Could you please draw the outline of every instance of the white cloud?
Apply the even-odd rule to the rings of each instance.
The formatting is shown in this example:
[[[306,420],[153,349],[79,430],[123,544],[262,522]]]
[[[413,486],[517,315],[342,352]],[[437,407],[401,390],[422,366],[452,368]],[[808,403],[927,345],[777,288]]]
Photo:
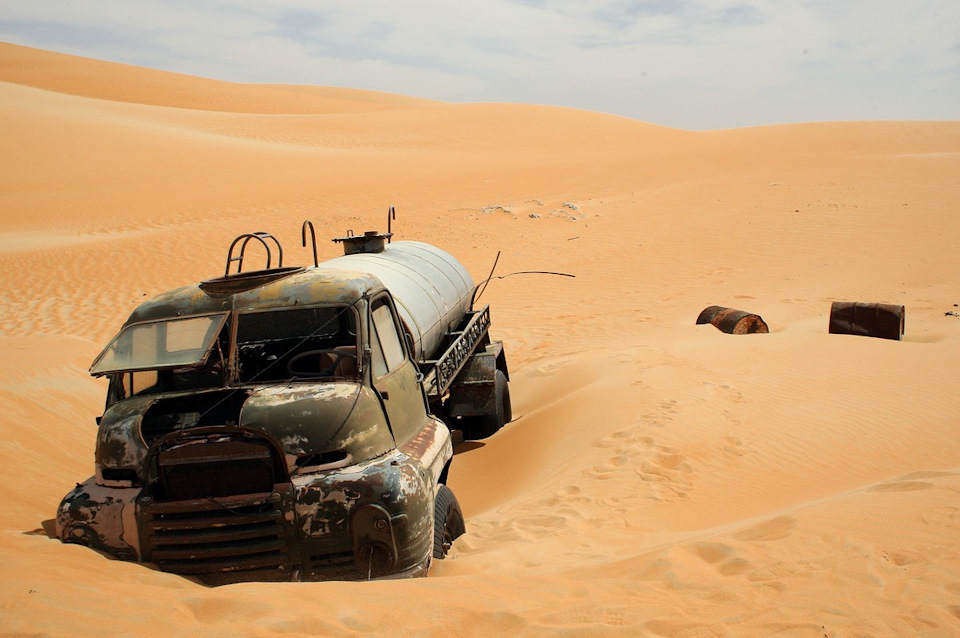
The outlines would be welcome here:
[[[505,101],[546,103],[605,111],[679,127],[706,128],[802,120],[878,118],[960,118],[960,13],[953,0],[922,0],[911,3],[865,0],[784,2],[777,0],[607,0],[603,2],[490,0],[481,6],[437,0],[385,1],[246,0],[177,2],[150,0],[8,0],[0,11],[0,30],[9,41],[66,52],[233,81],[323,84],[375,89],[454,101]]]

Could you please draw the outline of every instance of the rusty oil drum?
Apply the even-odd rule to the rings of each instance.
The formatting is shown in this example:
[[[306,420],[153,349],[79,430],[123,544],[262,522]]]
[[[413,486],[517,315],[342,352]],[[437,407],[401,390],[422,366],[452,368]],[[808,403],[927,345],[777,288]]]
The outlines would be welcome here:
[[[740,310],[718,306],[709,306],[702,311],[698,317],[696,323],[701,324],[710,323],[723,332],[730,334],[742,334],[769,333],[769,328],[762,318],[758,315]]]
[[[904,333],[905,321],[904,317],[905,311],[904,306],[887,304],[851,302],[833,302],[831,309],[829,324],[829,334],[846,334],[875,337],[896,340],[901,340]]]

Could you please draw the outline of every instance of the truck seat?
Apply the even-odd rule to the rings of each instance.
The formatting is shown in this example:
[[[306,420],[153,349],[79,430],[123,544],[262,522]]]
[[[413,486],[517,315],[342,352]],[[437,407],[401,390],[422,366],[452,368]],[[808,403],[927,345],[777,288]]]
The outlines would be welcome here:
[[[322,355],[321,369],[333,367],[332,376],[339,377],[355,377],[357,374],[356,346],[340,346],[334,349],[339,353],[343,353],[341,357],[331,353]]]

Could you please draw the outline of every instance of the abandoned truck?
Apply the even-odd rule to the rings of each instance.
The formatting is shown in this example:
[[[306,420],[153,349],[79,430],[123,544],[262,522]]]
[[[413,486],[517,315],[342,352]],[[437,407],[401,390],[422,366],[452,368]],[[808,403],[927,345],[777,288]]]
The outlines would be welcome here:
[[[489,339],[490,307],[473,308],[474,282],[454,257],[428,244],[409,241],[388,242],[390,233],[342,237],[345,255],[318,264],[314,239],[314,267],[283,267],[280,243],[266,232],[239,236],[230,247],[225,276],[162,294],[138,306],[89,371],[109,380],[105,411],[98,421],[94,475],[76,486],[61,502],[56,519],[58,538],[215,585],[246,580],[341,580],[425,575],[433,558],[443,558],[454,539],[465,531],[461,509],[446,482],[453,453],[452,429],[469,439],[489,436],[511,419],[507,366],[502,343]],[[244,251],[251,240],[266,247],[267,268],[242,273]],[[279,267],[271,268],[271,240],[280,251]]]

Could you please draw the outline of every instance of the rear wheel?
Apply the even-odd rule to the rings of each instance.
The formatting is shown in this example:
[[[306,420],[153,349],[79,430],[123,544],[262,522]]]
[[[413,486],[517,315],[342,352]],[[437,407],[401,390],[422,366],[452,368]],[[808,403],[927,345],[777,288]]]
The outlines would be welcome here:
[[[435,513],[433,559],[442,559],[446,556],[454,540],[466,532],[463,516],[458,502],[452,491],[446,485],[440,484],[435,503]]]
[[[502,371],[498,370],[495,374],[494,382],[495,404],[495,413],[473,417],[463,417],[461,421],[465,439],[473,440],[486,438],[493,435],[504,425],[512,420],[512,406],[510,397],[509,386],[506,376]]]
[[[502,388],[500,391],[500,398],[497,400],[501,403],[503,412],[503,421],[502,425],[509,423],[513,420],[512,409],[512,405],[510,396],[509,385],[506,376],[502,371],[497,371],[498,382],[502,382]]]

